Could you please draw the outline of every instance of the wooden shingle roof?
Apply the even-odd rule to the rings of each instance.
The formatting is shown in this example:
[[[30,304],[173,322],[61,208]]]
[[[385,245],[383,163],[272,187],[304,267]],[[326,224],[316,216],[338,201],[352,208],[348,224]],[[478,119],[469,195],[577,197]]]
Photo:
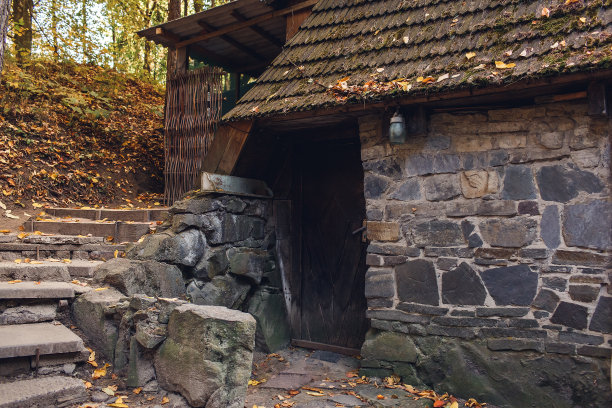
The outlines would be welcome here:
[[[401,96],[419,95],[470,87],[480,87],[515,82],[521,79],[612,68],[612,0],[547,0],[541,1],[503,0],[320,0],[307,20],[253,87],[223,119],[236,120],[276,115],[290,112],[314,110],[346,103],[369,101]]]

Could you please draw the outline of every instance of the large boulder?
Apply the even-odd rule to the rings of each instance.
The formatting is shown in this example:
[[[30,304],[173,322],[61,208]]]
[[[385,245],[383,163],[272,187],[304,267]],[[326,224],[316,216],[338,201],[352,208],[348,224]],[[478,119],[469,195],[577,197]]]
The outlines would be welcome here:
[[[181,393],[193,407],[221,408],[244,408],[248,380],[251,372],[256,325],[254,318],[248,314],[218,306],[202,306],[189,304],[177,307],[171,314],[168,329],[168,337],[155,354],[155,369],[159,383],[165,389]]]
[[[77,326],[87,337],[96,349],[100,349],[108,360],[114,361],[115,349],[118,337],[118,329],[107,316],[114,314],[114,307],[124,296],[116,290],[110,288],[102,291],[91,291],[79,296],[72,306],[72,312],[74,320]]]
[[[150,260],[194,267],[205,252],[206,244],[206,240],[203,233],[197,229],[188,229],[176,235],[168,231],[147,236],[144,240],[129,251],[128,256],[129,258],[141,260]]]
[[[224,306],[233,309],[238,309],[244,302],[251,287],[249,283],[245,282],[241,279],[230,275],[223,275],[221,276],[216,276],[209,282],[208,282],[200,289],[193,285],[190,285],[191,290],[189,294],[193,303],[200,305],[209,305]]]
[[[114,287],[126,295],[143,294],[150,296],[157,296],[173,298],[179,297],[185,293],[185,284],[181,272],[177,266],[153,261],[143,261],[120,258],[116,258],[102,264],[97,270],[96,275],[96,280]]]

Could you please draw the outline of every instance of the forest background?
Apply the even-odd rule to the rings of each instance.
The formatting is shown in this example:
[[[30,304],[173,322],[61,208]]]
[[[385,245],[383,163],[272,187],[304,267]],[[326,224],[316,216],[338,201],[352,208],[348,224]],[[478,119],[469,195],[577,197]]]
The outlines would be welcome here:
[[[55,62],[69,61],[112,68],[118,71],[135,75],[139,78],[158,83],[164,83],[166,72],[166,52],[164,48],[144,40],[135,34],[138,30],[210,8],[228,2],[228,0],[11,0],[0,0],[0,43],[2,39],[2,14],[10,13],[7,26],[6,41],[6,49],[7,57],[22,61],[33,56],[47,58]]]

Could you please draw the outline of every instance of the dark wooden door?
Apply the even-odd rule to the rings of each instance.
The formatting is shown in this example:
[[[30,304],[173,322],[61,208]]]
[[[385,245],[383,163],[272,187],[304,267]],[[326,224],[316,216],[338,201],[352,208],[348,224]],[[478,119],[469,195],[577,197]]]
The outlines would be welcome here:
[[[292,322],[294,338],[298,340],[354,349],[361,347],[367,327],[365,315],[366,301],[364,292],[366,244],[362,241],[360,232],[353,233],[360,229],[365,218],[365,202],[363,190],[363,171],[361,163],[359,140],[353,139],[325,142],[313,142],[296,145],[294,181],[294,219],[299,225],[294,225],[299,237],[294,242],[296,271],[299,275],[300,291],[298,298],[299,318]]]

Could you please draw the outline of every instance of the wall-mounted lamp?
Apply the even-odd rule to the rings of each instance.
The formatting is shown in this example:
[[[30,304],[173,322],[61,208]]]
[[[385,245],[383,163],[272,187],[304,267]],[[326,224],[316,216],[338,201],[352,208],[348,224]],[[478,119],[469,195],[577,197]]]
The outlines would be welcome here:
[[[399,106],[396,110],[390,121],[389,132],[389,140],[391,145],[397,145],[406,143],[407,136],[425,135],[427,131],[427,118],[425,110],[422,106],[417,106],[419,107],[405,108],[401,110],[406,116],[407,120],[401,112]]]
[[[403,115],[401,115],[398,108],[395,113],[392,117],[390,121],[389,134],[389,140],[392,145],[397,145],[406,143],[406,137],[407,133],[406,128],[406,124]]]

